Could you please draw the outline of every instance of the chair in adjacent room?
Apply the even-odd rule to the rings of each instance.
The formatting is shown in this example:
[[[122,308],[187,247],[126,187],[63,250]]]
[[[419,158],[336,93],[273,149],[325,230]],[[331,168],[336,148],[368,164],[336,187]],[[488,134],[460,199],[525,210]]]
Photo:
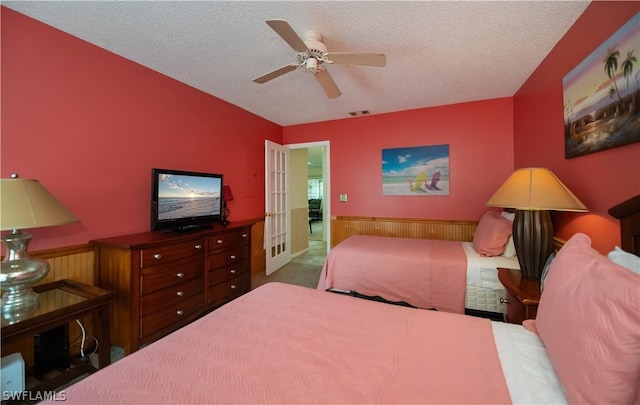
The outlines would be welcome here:
[[[308,200],[309,210],[309,217],[311,221],[321,221],[322,219],[322,199],[310,199]]]

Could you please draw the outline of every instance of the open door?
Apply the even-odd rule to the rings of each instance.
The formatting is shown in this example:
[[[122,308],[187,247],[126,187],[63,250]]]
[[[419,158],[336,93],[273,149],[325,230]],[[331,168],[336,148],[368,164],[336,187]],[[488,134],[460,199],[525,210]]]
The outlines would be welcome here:
[[[291,260],[290,244],[291,240],[289,222],[290,211],[288,205],[288,181],[289,157],[288,148],[270,141],[265,140],[265,235],[264,240],[266,255],[266,275],[269,275],[286,264]]]

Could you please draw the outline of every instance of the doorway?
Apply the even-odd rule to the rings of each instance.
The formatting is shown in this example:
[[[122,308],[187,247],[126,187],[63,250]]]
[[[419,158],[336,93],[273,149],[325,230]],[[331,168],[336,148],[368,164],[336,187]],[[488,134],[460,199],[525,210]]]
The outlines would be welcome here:
[[[330,191],[330,144],[328,140],[308,143],[292,144],[285,145],[290,149],[307,149],[308,161],[308,185],[312,187],[308,190],[309,198],[319,199],[322,201],[321,206],[321,215],[313,217],[313,221],[310,224],[310,242],[319,240],[326,244],[326,251],[328,252],[330,244]]]

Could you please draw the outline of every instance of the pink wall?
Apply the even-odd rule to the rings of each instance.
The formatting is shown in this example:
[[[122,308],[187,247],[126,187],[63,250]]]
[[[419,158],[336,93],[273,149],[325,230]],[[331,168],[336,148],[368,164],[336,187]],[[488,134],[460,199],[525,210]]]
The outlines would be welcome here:
[[[640,193],[640,142],[571,159],[564,159],[563,99],[562,78],[636,13],[640,10],[640,2],[592,2],[579,19],[514,96],[514,145],[515,167],[543,166],[551,169],[591,211],[587,214],[565,213],[555,213],[556,225],[556,234],[565,239],[577,232],[587,233],[591,238],[595,248],[604,254],[620,243],[620,229],[618,220],[608,215],[607,210],[614,205]]]
[[[264,208],[264,139],[281,142],[282,128],[230,104],[6,8],[1,7],[2,105],[1,176],[5,178],[14,171],[24,178],[36,178],[83,222],[76,224],[30,230],[35,236],[30,250],[37,250],[85,243],[93,238],[148,231],[150,224],[150,183],[152,167],[223,173],[225,183],[232,187],[235,200],[230,203],[231,220],[262,217]]]
[[[513,170],[513,139],[512,102],[511,97],[386,114],[294,126],[284,128],[284,142],[288,144],[325,140],[330,140],[331,190],[331,216],[345,215],[408,218],[478,220],[487,209],[485,203]],[[381,150],[389,148],[435,145],[449,144],[451,181],[449,196],[433,196],[427,197],[382,195]],[[338,198],[341,193],[348,194],[348,202],[339,202]]]

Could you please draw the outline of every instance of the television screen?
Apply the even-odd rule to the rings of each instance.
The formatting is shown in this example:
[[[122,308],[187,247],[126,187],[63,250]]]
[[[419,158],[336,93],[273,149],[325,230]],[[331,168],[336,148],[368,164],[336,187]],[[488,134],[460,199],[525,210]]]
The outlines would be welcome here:
[[[222,201],[223,179],[221,174],[192,172],[164,169],[152,169],[152,176],[153,189],[152,194],[152,210],[151,214],[152,230],[158,230],[163,229],[167,230],[182,231],[209,225],[220,220],[222,208]]]

